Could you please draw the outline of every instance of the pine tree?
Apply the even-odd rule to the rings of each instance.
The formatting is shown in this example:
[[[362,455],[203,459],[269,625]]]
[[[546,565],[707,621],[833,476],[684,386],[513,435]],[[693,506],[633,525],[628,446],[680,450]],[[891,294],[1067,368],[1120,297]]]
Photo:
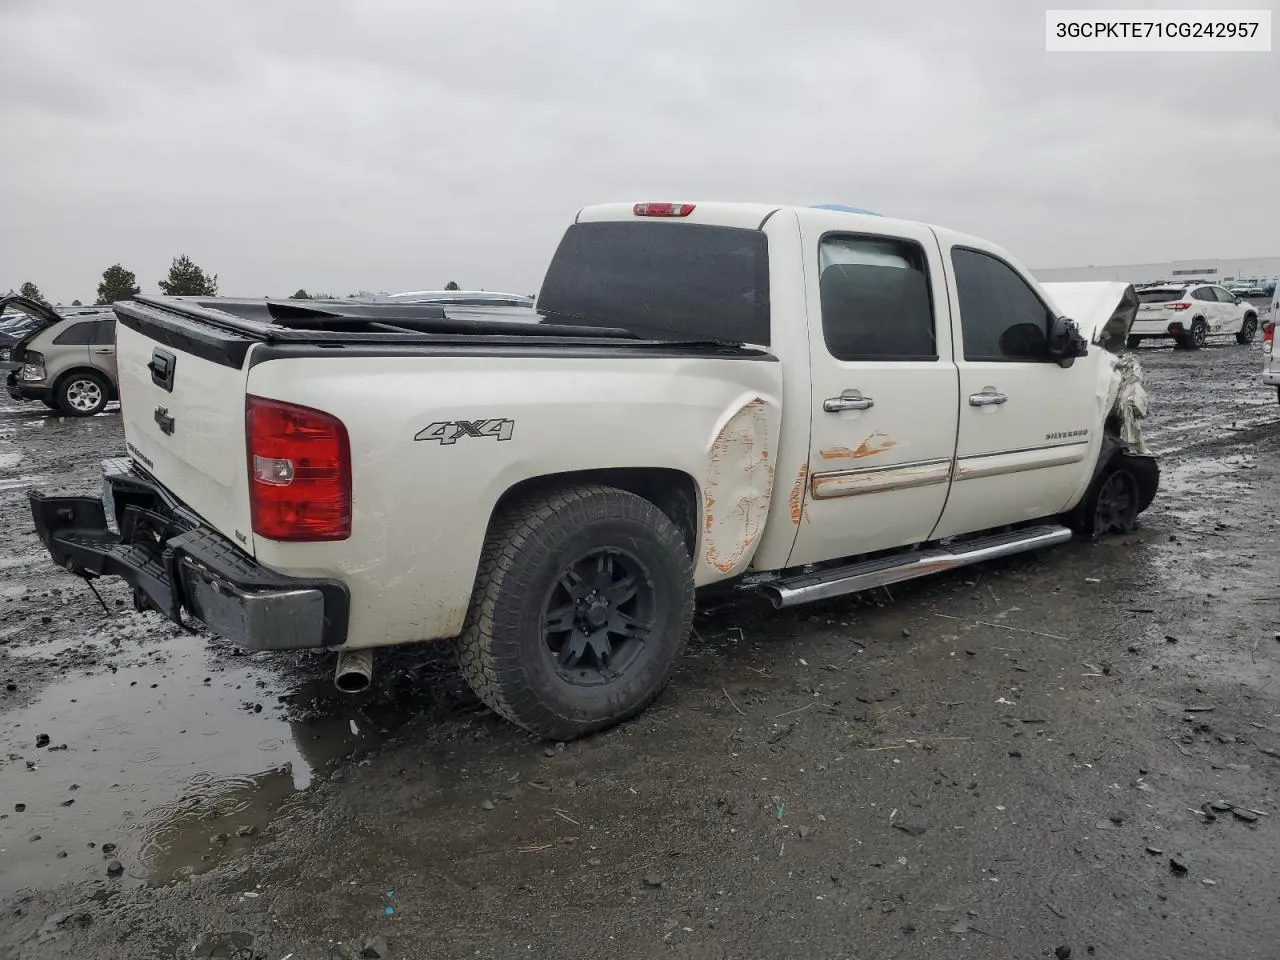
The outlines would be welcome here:
[[[167,279],[159,281],[159,287],[166,296],[193,296],[214,297],[218,296],[217,275],[207,276],[203,270],[185,255],[181,255],[173,260]]]

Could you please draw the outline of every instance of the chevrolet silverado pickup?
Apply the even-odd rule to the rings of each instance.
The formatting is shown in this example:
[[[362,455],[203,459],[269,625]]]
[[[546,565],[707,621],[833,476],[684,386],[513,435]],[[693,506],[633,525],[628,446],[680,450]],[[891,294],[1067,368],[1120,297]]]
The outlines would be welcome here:
[[[327,648],[337,653],[337,685],[354,691],[368,685],[375,647],[455,639],[462,673],[481,698],[509,721],[548,739],[574,739],[637,715],[662,692],[690,633],[696,593],[715,584],[762,593],[780,607],[861,591],[1022,551],[1129,529],[1158,492],[1159,469],[1140,431],[1147,404],[1137,359],[1122,352],[1139,303],[1124,283],[1041,284],[1000,246],[940,227],[839,209],[735,203],[626,203],[584,207],[561,239],[533,308],[143,297],[116,305],[118,366],[127,456],[104,464],[104,491],[91,496],[30,494],[36,530],[56,563],[82,578],[123,577],[139,605],[251,649]]]

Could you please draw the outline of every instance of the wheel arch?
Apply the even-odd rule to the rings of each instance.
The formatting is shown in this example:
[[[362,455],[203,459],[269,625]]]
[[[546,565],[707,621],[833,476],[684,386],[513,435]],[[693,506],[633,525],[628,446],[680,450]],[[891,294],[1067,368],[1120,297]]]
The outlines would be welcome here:
[[[1113,412],[1108,415],[1104,423],[1104,434],[1101,448],[1087,489],[1097,482],[1099,476],[1119,457],[1125,457],[1132,461],[1140,460],[1151,464],[1153,469],[1140,469],[1133,471],[1138,482],[1141,501],[1139,512],[1144,511],[1153,501],[1158,490],[1159,474],[1158,462],[1154,456],[1135,454],[1121,438],[1120,421],[1118,415]]]
[[[91,374],[106,384],[109,402],[119,400],[118,390],[112,378],[100,369],[86,364],[79,364],[65,370],[58,374],[53,383],[53,390],[56,395],[66,381],[72,376],[86,374]]]
[[[698,483],[691,475],[673,468],[626,467],[588,469],[540,475],[522,480],[506,490],[495,504],[488,521],[486,537],[493,528],[499,516],[514,503],[527,497],[565,487],[598,484],[625,490],[652,503],[675,524],[682,534],[691,557],[695,556],[698,545],[701,497]]]

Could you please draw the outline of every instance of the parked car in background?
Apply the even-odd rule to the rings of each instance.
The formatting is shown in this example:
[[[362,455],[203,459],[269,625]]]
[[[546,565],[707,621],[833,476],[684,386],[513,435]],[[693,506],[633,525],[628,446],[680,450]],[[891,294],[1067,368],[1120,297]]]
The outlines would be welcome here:
[[[1275,386],[1277,393],[1277,400],[1280,401],[1280,364],[1277,364],[1275,356],[1276,325],[1280,318],[1280,289],[1275,289],[1273,295],[1269,317],[1263,324],[1264,338],[1264,354],[1262,378],[1264,385]]]
[[[28,318],[14,328],[22,332],[9,347],[7,392],[13,399],[43,402],[46,406],[71,416],[91,416],[98,413],[112,400],[118,399],[115,339],[115,315],[111,307],[78,308],[60,313],[46,304],[20,297],[0,297],[0,318],[11,310]]]
[[[1171,339],[1181,348],[1196,349],[1205,346],[1210,336],[1234,335],[1238,344],[1250,344],[1258,331],[1258,309],[1220,285],[1194,282],[1142,288],[1137,291],[1140,304],[1136,319],[1129,332],[1127,346],[1135,349],[1143,339]]]
[[[1230,287],[1231,292],[1244,298],[1258,298],[1270,296],[1274,288],[1274,281],[1267,281],[1259,279],[1253,279],[1239,281]]]
[[[38,317],[18,310],[7,314],[0,313],[0,362],[9,362],[12,348],[26,336],[41,326],[42,322]]]

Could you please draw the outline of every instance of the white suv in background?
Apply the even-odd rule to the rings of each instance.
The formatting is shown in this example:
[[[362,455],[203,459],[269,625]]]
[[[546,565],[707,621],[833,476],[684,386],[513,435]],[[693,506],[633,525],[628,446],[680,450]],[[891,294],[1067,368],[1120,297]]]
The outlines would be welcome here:
[[[1165,284],[1137,288],[1140,306],[1128,337],[1128,348],[1136,348],[1141,340],[1154,338],[1173,339],[1178,347],[1197,349],[1204,346],[1210,336],[1234,335],[1238,344],[1250,344],[1258,331],[1258,316],[1256,307],[1219,285],[1194,282],[1185,284]]]

